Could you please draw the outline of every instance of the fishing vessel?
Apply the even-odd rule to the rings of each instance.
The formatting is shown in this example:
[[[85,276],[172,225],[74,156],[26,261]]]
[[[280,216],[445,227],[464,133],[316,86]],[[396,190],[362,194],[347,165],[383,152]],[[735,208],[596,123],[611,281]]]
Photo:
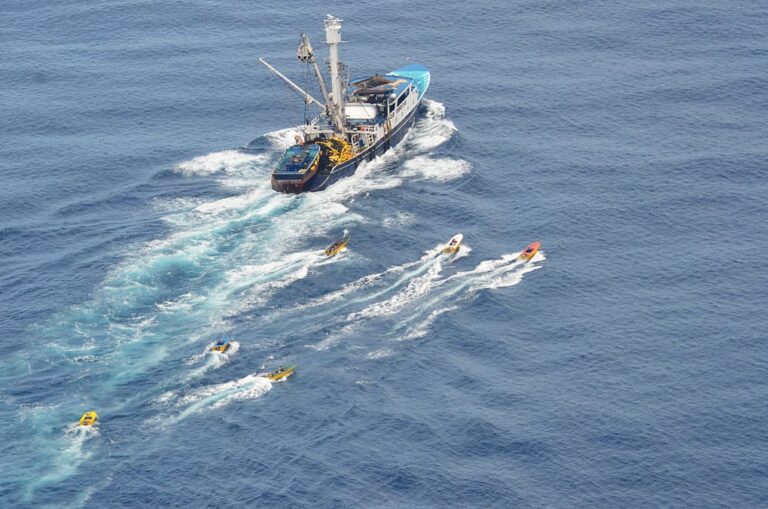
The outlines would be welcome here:
[[[329,50],[328,64],[331,88],[327,86],[308,36],[301,33],[297,56],[299,61],[309,66],[317,81],[323,100],[317,99],[277,70],[262,57],[258,60],[303,97],[306,104],[317,106],[321,111],[312,119],[307,118],[295,140],[296,144],[287,149],[276,165],[272,174],[272,189],[286,193],[297,193],[322,190],[342,178],[353,174],[361,162],[374,159],[401,141],[414,123],[420,101],[430,84],[430,72],[421,64],[410,64],[389,72],[359,79],[348,79],[348,67],[339,60],[338,46],[341,41],[342,20],[328,15],[324,23],[326,40]]]

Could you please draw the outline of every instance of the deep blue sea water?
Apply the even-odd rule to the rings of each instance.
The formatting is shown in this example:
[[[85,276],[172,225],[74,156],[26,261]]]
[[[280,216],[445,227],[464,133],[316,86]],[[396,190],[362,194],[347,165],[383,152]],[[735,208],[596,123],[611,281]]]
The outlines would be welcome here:
[[[768,275],[768,5],[764,2],[372,2],[317,4],[294,2],[3,1],[0,5],[0,393],[0,507],[768,507],[768,350],[766,346]],[[284,197],[269,188],[269,169],[304,117],[302,101],[256,62],[261,55],[303,84],[304,75],[294,55],[299,33],[306,31],[323,52],[322,18],[329,12],[344,18],[342,56],[356,76],[391,70],[412,59],[430,67],[433,81],[414,130],[400,147],[322,193]],[[300,366],[289,382],[272,385],[256,374],[292,362]],[[349,250],[330,261],[318,253],[346,229],[353,233]],[[434,256],[437,247],[459,231],[467,244],[454,260]],[[530,266],[514,261],[521,248],[538,238],[544,250]],[[227,355],[205,353],[212,340],[226,333],[238,342]],[[77,430],[76,419],[91,408],[101,415],[99,431]]]

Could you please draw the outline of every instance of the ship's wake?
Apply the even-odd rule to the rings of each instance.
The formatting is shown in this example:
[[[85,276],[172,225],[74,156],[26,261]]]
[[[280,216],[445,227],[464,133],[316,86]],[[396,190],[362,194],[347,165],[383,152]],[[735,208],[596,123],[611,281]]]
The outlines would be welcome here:
[[[250,374],[241,378],[227,382],[209,385],[193,389],[183,394],[172,392],[166,393],[154,401],[172,409],[166,414],[161,413],[151,418],[147,424],[154,425],[167,426],[175,424],[187,418],[192,415],[207,411],[221,408],[237,401],[244,401],[260,398],[272,388],[272,382],[265,377],[255,374]]]
[[[268,322],[277,297],[299,282],[331,270],[338,264],[360,262],[354,249],[329,260],[321,250],[342,232],[375,221],[352,208],[356,201],[372,193],[398,187],[408,180],[443,182],[463,177],[471,168],[467,161],[435,156],[434,151],[453,136],[456,128],[445,118],[442,104],[425,100],[425,111],[401,145],[375,160],[362,164],[355,173],[321,192],[294,196],[275,193],[268,184],[271,167],[283,148],[293,142],[294,129],[280,130],[262,137],[259,150],[227,150],[198,157],[176,165],[174,179],[196,179],[216,183],[216,199],[182,196],[166,197],[160,189],[152,202],[163,215],[168,235],[131,248],[98,285],[88,301],[55,314],[34,330],[45,346],[35,352],[40,364],[56,364],[64,368],[42,372],[40,386],[56,385],[68,388],[60,393],[89,395],[63,401],[43,391],[38,397],[53,400],[47,417],[59,423],[76,421],[88,401],[111,401],[110,414],[119,415],[124,407],[165,399],[175,409],[171,422],[237,401],[260,397],[272,386],[261,377],[249,375],[234,381],[194,388],[196,383],[223,371],[238,349],[221,356],[199,353],[213,338],[232,332],[243,315]],[[457,262],[430,252],[417,261],[354,281],[312,303],[299,303],[299,309],[312,309],[308,316],[344,309],[339,319],[341,330],[351,331],[381,317],[401,316],[435,294],[447,266]],[[44,480],[49,466],[72,452],[57,453],[54,445],[36,464]],[[76,471],[76,466],[62,474],[49,482],[56,482]],[[13,361],[20,366],[31,363],[26,357]]]
[[[230,341],[230,346],[226,352],[213,351],[210,349],[214,346],[215,342],[210,342],[202,353],[196,354],[190,357],[186,363],[192,368],[184,374],[181,378],[186,382],[199,378],[207,372],[211,370],[220,368],[226,364],[236,355],[240,348],[240,343],[236,341]]]
[[[506,254],[497,259],[482,261],[472,270],[444,274],[443,268],[445,263],[452,262],[469,255],[472,249],[464,245],[455,258],[442,255],[435,256],[430,252],[419,260],[390,268],[383,272],[365,276],[325,296],[302,305],[308,323],[317,323],[320,316],[325,329],[331,321],[334,331],[321,341],[308,345],[311,349],[324,350],[349,337],[366,336],[365,331],[374,327],[379,331],[383,322],[388,329],[391,337],[399,340],[417,338],[427,334],[430,326],[438,317],[456,309],[463,303],[471,299],[481,290],[505,288],[521,283],[525,274],[543,267],[540,263],[546,259],[544,253],[540,252],[528,263],[518,259],[520,252]]]

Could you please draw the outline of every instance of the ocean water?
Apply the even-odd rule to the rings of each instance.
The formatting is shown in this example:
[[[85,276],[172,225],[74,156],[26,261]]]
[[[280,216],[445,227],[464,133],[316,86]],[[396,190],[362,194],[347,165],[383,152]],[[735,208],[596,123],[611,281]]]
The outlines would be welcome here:
[[[768,507],[767,259],[768,7],[764,2],[369,2],[318,4],[294,2],[3,1],[0,5],[0,424],[0,507]],[[344,18],[342,56],[356,76],[391,70],[411,59],[429,66],[433,78],[416,125],[402,145],[322,193],[288,197],[270,191],[268,172],[304,117],[302,101],[256,62],[261,55],[303,84],[306,78],[294,55],[299,32],[307,32],[322,53],[322,18],[329,12]],[[319,252],[347,229],[353,237],[348,251],[328,261]],[[257,374],[291,363],[299,368],[286,383],[272,384]],[[439,246],[460,231],[467,244],[454,259],[437,255]],[[101,415],[98,430],[79,430],[73,423],[90,408]],[[516,262],[516,253],[535,239],[544,247],[531,264]],[[206,351],[224,333],[236,341],[225,355]]]

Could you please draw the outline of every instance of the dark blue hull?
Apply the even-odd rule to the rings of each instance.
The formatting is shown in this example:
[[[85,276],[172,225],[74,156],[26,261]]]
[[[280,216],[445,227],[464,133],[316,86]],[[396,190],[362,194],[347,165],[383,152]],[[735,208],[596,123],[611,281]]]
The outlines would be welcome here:
[[[313,192],[322,190],[341,179],[348,176],[353,175],[360,163],[372,160],[376,157],[382,155],[389,149],[397,145],[405,136],[414,123],[419,106],[417,105],[407,117],[391,131],[389,135],[378,142],[373,146],[349,160],[333,168],[329,171],[319,172],[304,185],[303,191],[309,191]]]

